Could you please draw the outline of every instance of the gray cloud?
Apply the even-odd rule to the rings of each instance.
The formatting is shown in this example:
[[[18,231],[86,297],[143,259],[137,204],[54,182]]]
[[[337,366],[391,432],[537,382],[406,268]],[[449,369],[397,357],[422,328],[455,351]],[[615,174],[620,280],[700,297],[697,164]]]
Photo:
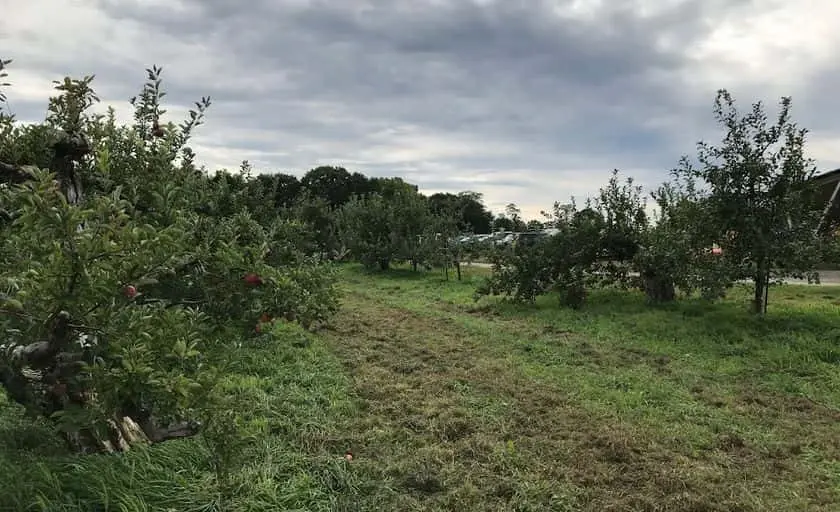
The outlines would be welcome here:
[[[336,163],[374,176],[400,175],[428,190],[479,190],[494,204],[518,201],[528,213],[550,206],[552,201],[595,192],[615,166],[632,172],[640,182],[653,184],[664,179],[681,154],[692,152],[695,139],[714,133],[711,109],[714,87],[685,87],[694,72],[700,77],[706,68],[688,57],[726,17],[742,16],[754,3],[688,0],[643,14],[641,2],[613,2],[588,19],[556,13],[578,1],[459,1],[257,0],[243,4],[219,0],[186,0],[169,4],[100,0],[93,3],[117,25],[140,33],[142,53],[115,60],[120,48],[109,49],[106,58],[94,51],[69,64],[44,55],[20,64],[49,79],[68,73],[96,73],[109,99],[133,96],[143,82],[142,65],[163,64],[170,102],[186,105],[208,93],[216,101],[196,142],[210,151],[209,163],[238,161],[250,157],[260,170],[301,173],[318,163]],[[817,113],[822,103],[810,102],[804,110]],[[25,39],[38,44],[38,33],[29,30]],[[829,124],[809,114],[816,127]]]

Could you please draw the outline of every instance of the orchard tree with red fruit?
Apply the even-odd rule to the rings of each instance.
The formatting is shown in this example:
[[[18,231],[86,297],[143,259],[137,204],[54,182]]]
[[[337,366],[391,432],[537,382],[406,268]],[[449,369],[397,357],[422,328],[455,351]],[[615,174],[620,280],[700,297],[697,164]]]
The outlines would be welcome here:
[[[119,125],[112,109],[104,116],[88,111],[98,100],[91,87],[92,77],[55,82],[58,95],[50,99],[48,119],[41,125],[20,125],[8,114],[0,119],[0,381],[10,398],[23,405],[29,413],[50,418],[76,452],[123,451],[135,443],[157,442],[194,434],[201,429],[198,419],[206,419],[208,398],[216,391],[217,362],[231,355],[237,337],[254,336],[254,326],[264,324],[263,319],[292,318],[307,326],[327,318],[338,305],[331,271],[303,253],[290,258],[294,248],[281,236],[289,231],[281,218],[260,224],[246,209],[222,216],[214,203],[214,184],[193,164],[194,154],[186,145],[194,128],[201,124],[210,98],[203,98],[180,126],[165,121],[159,68],[151,68],[141,95],[131,100],[135,110],[133,125]],[[283,253],[282,266],[275,255]]]

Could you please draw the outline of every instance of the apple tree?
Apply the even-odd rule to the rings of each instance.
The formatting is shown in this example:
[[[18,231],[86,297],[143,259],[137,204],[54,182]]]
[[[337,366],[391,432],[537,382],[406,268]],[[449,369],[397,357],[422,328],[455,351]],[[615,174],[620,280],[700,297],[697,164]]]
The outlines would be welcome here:
[[[387,270],[394,261],[410,261],[415,270],[423,258],[422,237],[428,231],[430,212],[426,199],[417,192],[416,188],[399,180],[380,180],[380,191],[363,196],[356,196],[343,205],[337,212],[337,221],[340,239],[351,255],[367,267],[373,269]]]
[[[791,119],[791,98],[781,98],[779,115],[771,121],[760,102],[753,104],[748,114],[740,114],[730,93],[725,90],[719,90],[714,105],[714,116],[725,131],[721,144],[717,146],[703,142],[698,144],[698,166],[693,166],[685,159],[677,175],[694,179],[702,189],[703,208],[709,212],[705,228],[713,232],[722,251],[721,257],[731,269],[731,280],[750,279],[754,284],[753,311],[760,314],[766,313],[768,287],[774,279],[789,277],[816,277],[811,272],[820,259],[822,240],[816,233],[822,210],[817,189],[812,180],[816,170],[814,163],[804,155],[807,130],[799,128]]]
[[[134,124],[119,124],[112,109],[105,116],[89,113],[98,100],[91,87],[92,77],[55,82],[57,95],[50,99],[47,118],[41,125],[22,126],[7,114],[0,122],[0,203],[3,217],[0,235],[0,386],[31,414],[49,417],[76,452],[121,451],[136,443],[150,443],[196,434],[218,375],[217,362],[231,355],[239,336],[259,336],[266,323],[280,319],[308,324],[327,318],[337,305],[331,273],[305,254],[289,255],[294,249],[284,245],[285,225],[259,223],[246,209],[222,214],[213,207],[212,182],[194,164],[194,154],[187,145],[192,130],[201,123],[210,98],[203,98],[182,124],[165,123],[159,67],[150,69],[142,93],[134,100]]]
[[[682,181],[676,180],[664,183],[650,194],[658,207],[658,218],[642,232],[639,248],[633,259],[633,267],[640,273],[641,287],[651,302],[668,302],[676,299],[678,290],[686,296],[698,291],[706,299],[720,298],[733,283],[727,262],[712,250],[716,238],[710,228],[709,212],[699,194],[694,180],[688,179]]]

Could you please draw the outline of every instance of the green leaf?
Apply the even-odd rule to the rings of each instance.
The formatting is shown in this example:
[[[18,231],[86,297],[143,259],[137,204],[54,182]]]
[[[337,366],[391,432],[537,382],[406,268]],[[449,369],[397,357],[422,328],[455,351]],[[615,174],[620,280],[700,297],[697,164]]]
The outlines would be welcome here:
[[[183,360],[186,357],[187,349],[186,341],[182,338],[178,338],[173,347],[173,353]]]
[[[23,311],[23,304],[19,300],[10,298],[0,298],[0,306],[1,306],[12,311],[19,311],[17,312]]]

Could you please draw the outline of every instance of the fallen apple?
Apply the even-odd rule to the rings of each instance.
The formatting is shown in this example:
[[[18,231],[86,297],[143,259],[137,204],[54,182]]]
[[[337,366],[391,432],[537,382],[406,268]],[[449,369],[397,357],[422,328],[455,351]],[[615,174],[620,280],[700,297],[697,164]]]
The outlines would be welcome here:
[[[137,290],[135,286],[131,285],[127,285],[124,289],[124,295],[130,299],[133,299],[137,294]]]

